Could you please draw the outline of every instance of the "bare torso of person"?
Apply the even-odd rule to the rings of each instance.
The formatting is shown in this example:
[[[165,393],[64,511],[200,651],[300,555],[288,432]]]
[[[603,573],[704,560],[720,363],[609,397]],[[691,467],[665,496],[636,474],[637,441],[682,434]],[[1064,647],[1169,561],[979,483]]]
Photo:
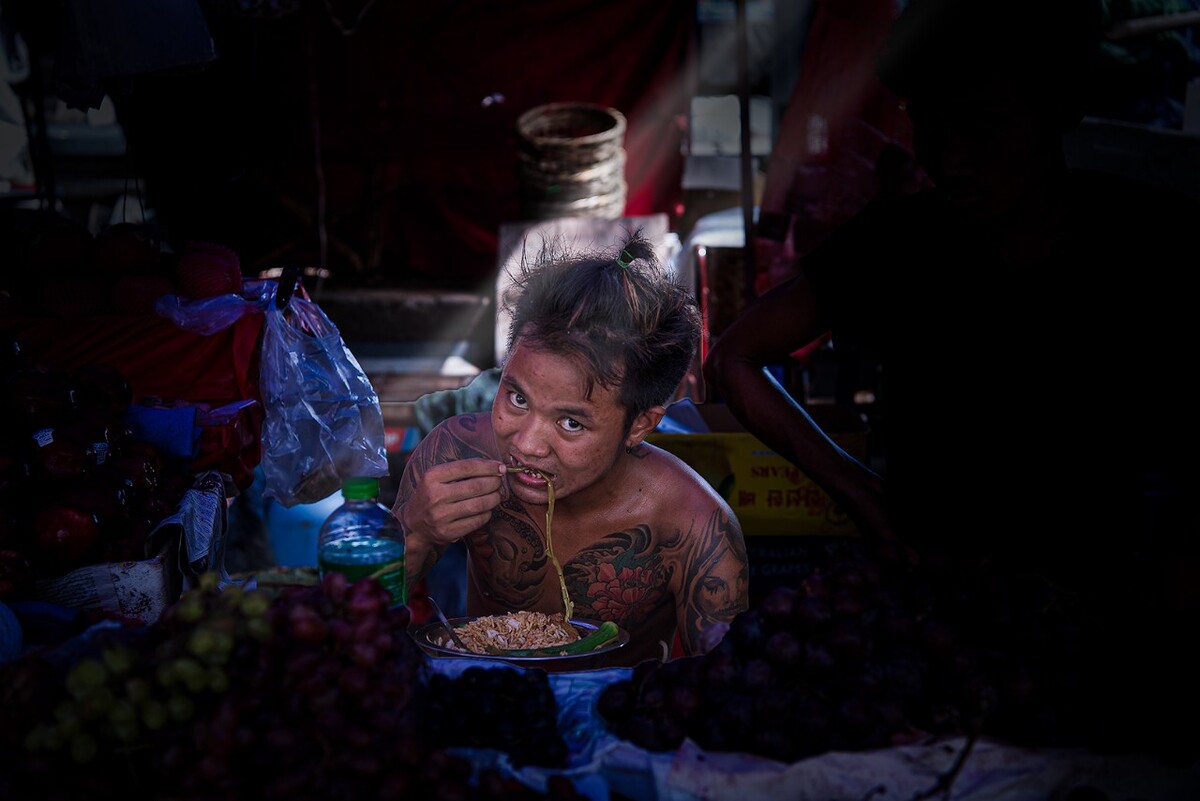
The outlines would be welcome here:
[[[669,656],[678,631],[684,654],[698,651],[711,622],[731,620],[745,605],[746,565],[741,536],[727,506],[709,485],[675,456],[645,442],[629,453],[614,454],[615,464],[596,481],[556,497],[549,527],[553,556],[546,540],[548,503],[523,502],[510,484],[486,525],[462,538],[468,550],[467,610],[470,615],[501,614],[519,610],[553,613],[564,611],[563,582],[570,596],[574,618],[616,622],[630,634],[630,643],[615,654],[611,664],[630,664]],[[421,443],[440,459],[500,459],[487,415],[464,415],[441,424]],[[419,451],[410,467],[428,457]],[[554,558],[563,569],[561,582]]]
[[[676,592],[672,585],[680,537],[663,537],[654,524],[656,502],[635,503],[632,508],[602,508],[575,514],[566,503],[557,503],[551,522],[552,547],[574,606],[573,617],[594,620],[613,620],[634,635],[618,661],[629,663],[647,658],[662,659],[673,640],[676,623]],[[528,507],[510,498],[497,509],[487,527],[469,536],[468,609],[474,614],[498,614],[518,609],[563,612],[562,583],[546,546],[546,507]]]

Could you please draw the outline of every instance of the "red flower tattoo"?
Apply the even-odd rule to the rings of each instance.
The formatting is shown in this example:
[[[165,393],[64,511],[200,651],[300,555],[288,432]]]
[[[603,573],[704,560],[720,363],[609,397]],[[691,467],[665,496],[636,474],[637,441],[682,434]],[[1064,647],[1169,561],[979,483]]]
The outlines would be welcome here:
[[[598,619],[629,620],[641,606],[654,606],[655,599],[658,594],[655,590],[659,583],[656,579],[656,570],[642,566],[616,568],[610,563],[603,563],[598,566],[598,579],[590,584],[587,592]]]

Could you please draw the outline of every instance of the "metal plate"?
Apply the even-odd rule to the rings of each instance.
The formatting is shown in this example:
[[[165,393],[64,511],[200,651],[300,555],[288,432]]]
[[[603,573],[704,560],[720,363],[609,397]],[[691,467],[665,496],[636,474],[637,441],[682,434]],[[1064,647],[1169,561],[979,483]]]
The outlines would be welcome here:
[[[428,654],[435,657],[467,658],[509,664],[520,667],[535,667],[554,671],[583,670],[609,666],[606,658],[627,644],[630,638],[629,632],[619,627],[617,639],[592,651],[580,654],[528,657],[522,657],[469,653],[464,653],[454,648],[442,645],[448,638],[440,621],[433,620],[414,629],[412,635],[417,644]],[[570,621],[580,632],[581,637],[585,637],[599,627],[599,622],[577,618]],[[467,616],[449,618],[450,624],[455,627],[462,626],[475,618]]]

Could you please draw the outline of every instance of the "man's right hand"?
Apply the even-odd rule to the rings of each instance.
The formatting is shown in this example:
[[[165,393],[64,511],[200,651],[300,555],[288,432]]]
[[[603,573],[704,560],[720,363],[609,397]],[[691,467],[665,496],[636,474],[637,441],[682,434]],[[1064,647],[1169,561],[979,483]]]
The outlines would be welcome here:
[[[490,518],[492,511],[501,501],[503,482],[506,471],[504,464],[495,460],[471,458],[437,464],[428,468],[413,491],[397,511],[407,535],[411,532],[423,536],[432,544],[444,546],[485,525]]]

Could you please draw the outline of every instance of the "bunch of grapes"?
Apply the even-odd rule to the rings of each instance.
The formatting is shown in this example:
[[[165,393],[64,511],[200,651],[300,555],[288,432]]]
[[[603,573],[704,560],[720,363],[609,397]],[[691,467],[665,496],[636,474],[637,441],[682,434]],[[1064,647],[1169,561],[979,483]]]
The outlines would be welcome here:
[[[271,603],[265,595],[235,587],[219,593],[215,574],[208,574],[153,627],[103,630],[90,641],[86,655],[67,663],[49,656],[18,663],[10,668],[16,676],[35,674],[39,679],[26,678],[26,689],[12,707],[23,722],[21,741],[17,743],[14,730],[5,727],[6,777],[29,798],[109,797],[131,782],[154,785],[161,773],[159,746],[164,740],[180,736],[211,703],[229,689],[232,680],[272,633],[266,614]]]
[[[390,609],[390,595],[373,579],[350,584],[343,575],[328,574],[319,585],[286,591],[265,610],[266,638],[240,662],[228,687],[207,705],[204,717],[191,725],[185,736],[167,742],[161,752],[163,773],[174,777],[181,798],[201,798],[231,794],[273,798],[305,792],[331,797],[370,797],[382,776],[408,774],[421,757],[418,691],[425,678],[426,664],[406,631],[408,612],[402,607]]]
[[[567,766],[568,748],[557,727],[557,704],[546,673],[539,670],[519,671],[509,667],[468,667],[457,679],[437,673],[430,678],[426,696],[429,704],[427,734],[434,747],[464,746],[492,748],[507,751],[514,766],[535,765],[554,768]]]
[[[400,797],[543,798],[498,774],[472,771],[470,763],[446,753],[440,745],[470,745],[459,737],[429,738],[428,661],[407,632],[409,611],[392,607],[389,593],[373,578],[350,584],[343,574],[330,573],[318,585],[286,589],[273,599],[264,591],[218,586],[215,575],[207,574],[152,626],[98,634],[88,655],[58,666],[51,658],[24,659],[4,665],[0,675],[9,722],[0,728],[0,796],[28,799],[117,799],[135,795],[183,800],[219,798],[395,798]],[[525,712],[538,703],[553,722],[554,704],[531,683],[519,688]],[[556,782],[556,798],[573,800],[573,787]],[[460,719],[478,710],[442,708],[438,711]],[[538,759],[531,745],[521,752],[523,758]]]
[[[597,711],[613,733],[651,751],[674,751],[686,736],[708,750],[746,752],[788,762],[834,750],[857,751],[898,745],[932,735],[985,735],[1028,747],[1086,746],[1137,747],[1136,736],[1116,739],[1105,713],[1117,688],[1098,669],[1097,644],[1108,642],[1106,629],[1071,597],[1039,577],[999,573],[988,565],[940,561],[931,554],[917,567],[864,550],[841,555],[814,569],[793,586],[778,586],[733,621],[721,644],[702,656],[638,665],[629,679],[606,686],[597,699]]]

